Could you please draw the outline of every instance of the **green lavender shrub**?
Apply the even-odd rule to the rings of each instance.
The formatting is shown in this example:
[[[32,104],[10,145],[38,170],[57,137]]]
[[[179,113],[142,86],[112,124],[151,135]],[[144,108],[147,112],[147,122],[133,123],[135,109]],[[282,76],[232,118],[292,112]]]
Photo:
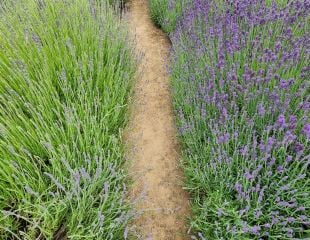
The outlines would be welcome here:
[[[163,29],[166,33],[170,33],[175,29],[177,22],[179,18],[182,14],[182,11],[185,7],[187,0],[174,1],[170,0],[149,0],[149,6],[151,17],[154,23],[159,27]]]
[[[124,199],[127,190],[124,185],[123,152],[120,135],[126,121],[126,107],[131,88],[131,80],[136,67],[126,31],[121,27],[119,19],[107,5],[85,0],[60,1],[12,0],[0,2],[0,187],[0,239],[61,239],[65,237],[72,239],[122,239],[127,233],[126,225],[130,217],[128,205]]]

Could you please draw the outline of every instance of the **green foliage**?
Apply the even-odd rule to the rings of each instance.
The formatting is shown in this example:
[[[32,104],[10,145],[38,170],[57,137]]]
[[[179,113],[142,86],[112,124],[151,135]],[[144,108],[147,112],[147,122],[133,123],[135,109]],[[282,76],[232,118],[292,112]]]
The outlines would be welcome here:
[[[129,218],[128,207],[123,198],[127,191],[123,188],[124,173],[122,169],[123,151],[120,137],[122,128],[126,121],[126,106],[131,88],[131,81],[135,68],[132,51],[126,33],[120,25],[119,19],[107,5],[85,0],[61,1],[11,0],[0,3],[0,181],[0,239],[52,239],[56,236],[66,235],[69,239],[122,239]]]
[[[163,29],[166,33],[170,33],[173,32],[176,27],[177,22],[178,18],[182,15],[182,11],[184,8],[185,4],[187,0],[181,0],[176,2],[169,0],[149,0],[149,7],[151,15],[152,18],[154,23],[159,27]]]

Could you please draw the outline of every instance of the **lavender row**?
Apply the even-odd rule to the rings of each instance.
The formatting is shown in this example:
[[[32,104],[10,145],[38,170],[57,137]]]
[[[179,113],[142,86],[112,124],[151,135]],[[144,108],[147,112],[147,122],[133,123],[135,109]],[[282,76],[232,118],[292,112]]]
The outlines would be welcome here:
[[[126,108],[135,70],[135,65],[133,49],[127,33],[120,21],[120,17],[106,1],[88,0],[59,0],[55,1],[41,0],[0,0],[0,239],[75,239],[107,239],[127,239],[128,231],[127,224],[133,216],[127,198],[128,192],[125,185],[124,158],[121,129],[126,125]]]
[[[310,135],[309,112],[310,41],[309,25],[310,1],[269,1],[247,0],[227,1],[193,0],[184,11],[181,19],[171,36],[173,47],[171,55],[173,63],[171,70],[174,95],[174,105],[177,113],[180,137],[184,148],[184,167],[187,180],[187,187],[192,193],[193,215],[191,225],[201,239],[300,239],[309,235],[309,191],[309,141]]]

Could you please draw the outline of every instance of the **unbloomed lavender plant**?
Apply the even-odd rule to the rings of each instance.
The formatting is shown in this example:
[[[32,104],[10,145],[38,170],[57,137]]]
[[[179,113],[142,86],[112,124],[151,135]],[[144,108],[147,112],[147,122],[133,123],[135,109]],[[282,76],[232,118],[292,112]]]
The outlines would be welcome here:
[[[174,31],[175,28],[179,18],[181,18],[182,14],[182,10],[184,9],[186,5],[189,0],[181,0],[177,1],[171,0],[148,0],[151,17],[153,21],[156,25],[164,30],[168,34]]]
[[[124,180],[123,159],[123,151],[120,139],[121,129],[125,123],[126,106],[131,87],[131,79],[135,70],[134,58],[126,32],[120,24],[119,18],[106,3],[87,0],[60,1],[34,0],[0,1],[0,190],[0,239],[58,239],[66,237],[72,239],[122,239],[129,219],[128,205],[124,199],[126,193],[123,189]]]

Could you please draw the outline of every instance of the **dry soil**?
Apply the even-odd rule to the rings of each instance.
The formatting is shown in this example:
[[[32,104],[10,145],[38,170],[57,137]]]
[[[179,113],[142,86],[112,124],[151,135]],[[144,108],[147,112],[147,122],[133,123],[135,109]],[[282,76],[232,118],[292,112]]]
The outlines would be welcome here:
[[[126,140],[129,145],[129,172],[133,180],[133,184],[131,188],[131,198],[135,200],[136,210],[140,213],[133,223],[142,239],[167,240],[176,240],[187,239],[186,218],[189,214],[189,206],[188,195],[182,188],[183,175],[179,165],[179,151],[176,136],[176,130],[171,100],[170,84],[166,69],[170,42],[163,32],[153,25],[148,9],[147,0],[132,0],[128,6],[127,21],[136,42],[137,52],[142,53],[142,59],[139,65],[139,72],[134,90],[133,101],[130,121],[126,134]]]

